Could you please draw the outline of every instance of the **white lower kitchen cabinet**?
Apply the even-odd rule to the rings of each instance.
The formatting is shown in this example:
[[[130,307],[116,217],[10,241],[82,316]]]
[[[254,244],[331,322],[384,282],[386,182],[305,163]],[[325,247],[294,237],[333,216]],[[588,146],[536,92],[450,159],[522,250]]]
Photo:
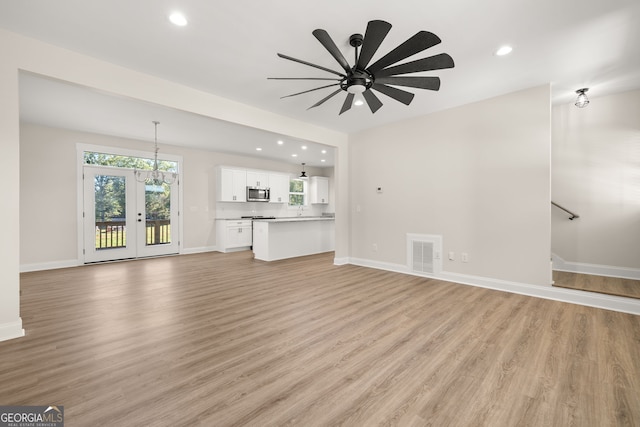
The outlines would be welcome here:
[[[216,221],[217,248],[219,252],[227,252],[248,249],[252,246],[252,220],[237,220],[223,219]]]

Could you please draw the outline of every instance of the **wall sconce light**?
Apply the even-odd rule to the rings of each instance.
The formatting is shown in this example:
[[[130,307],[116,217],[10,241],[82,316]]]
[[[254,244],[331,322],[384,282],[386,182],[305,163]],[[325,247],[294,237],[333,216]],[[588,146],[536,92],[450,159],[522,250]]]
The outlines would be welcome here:
[[[575,104],[578,108],[582,108],[586,107],[589,103],[590,102],[587,97],[586,92],[590,89],[586,88],[583,88],[576,91],[578,95]]]

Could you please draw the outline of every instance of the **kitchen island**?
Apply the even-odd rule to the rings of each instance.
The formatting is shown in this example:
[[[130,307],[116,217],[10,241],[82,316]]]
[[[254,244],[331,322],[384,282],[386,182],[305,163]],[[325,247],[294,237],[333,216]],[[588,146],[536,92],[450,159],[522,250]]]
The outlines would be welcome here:
[[[254,219],[253,224],[253,250],[255,259],[266,261],[271,261],[314,254],[333,251],[335,247],[335,221],[333,217],[299,217],[268,219]]]

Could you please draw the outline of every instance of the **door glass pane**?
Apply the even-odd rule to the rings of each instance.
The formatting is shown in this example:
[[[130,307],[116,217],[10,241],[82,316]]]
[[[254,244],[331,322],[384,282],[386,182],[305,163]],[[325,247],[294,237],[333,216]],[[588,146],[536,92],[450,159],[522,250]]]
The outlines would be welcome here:
[[[170,219],[171,207],[171,186],[167,183],[156,181],[147,181],[145,185],[146,238],[146,246],[154,245],[171,244],[171,223]]]
[[[126,247],[126,178],[122,176],[99,175],[95,175],[94,183],[95,201],[95,244],[96,250],[100,250]]]

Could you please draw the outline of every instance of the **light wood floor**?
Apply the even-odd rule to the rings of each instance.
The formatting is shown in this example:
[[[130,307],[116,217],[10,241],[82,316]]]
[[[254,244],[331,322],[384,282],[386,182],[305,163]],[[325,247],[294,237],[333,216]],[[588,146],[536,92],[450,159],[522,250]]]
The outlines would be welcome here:
[[[640,317],[626,314],[353,266],[333,266],[333,253],[270,263],[252,260],[249,252],[230,254],[208,253],[22,274],[22,316],[28,336],[0,343],[0,405],[64,405],[66,426],[240,426],[393,425],[422,426],[640,426]]]
[[[558,271],[553,271],[554,286],[613,295],[621,296],[640,299],[640,280],[629,279],[601,276]]]

